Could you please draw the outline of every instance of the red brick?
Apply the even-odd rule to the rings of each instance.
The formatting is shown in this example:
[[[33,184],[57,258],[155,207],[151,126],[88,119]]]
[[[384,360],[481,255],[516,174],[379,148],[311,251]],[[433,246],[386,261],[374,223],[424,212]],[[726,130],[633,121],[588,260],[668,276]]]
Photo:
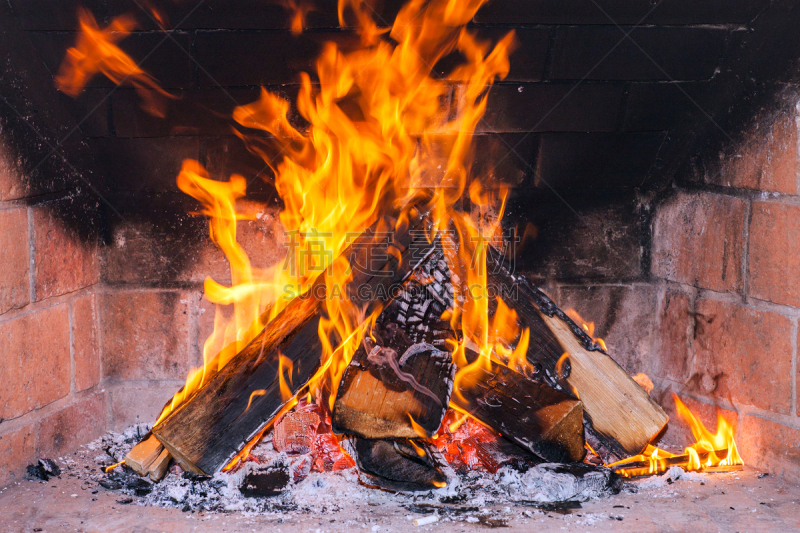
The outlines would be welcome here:
[[[0,366],[3,370],[3,378],[0,382],[0,418],[13,418],[48,404],[70,393],[70,363],[68,305],[58,305],[29,314],[0,324]]]
[[[742,287],[742,263],[743,235],[746,206],[745,202],[735,198],[705,193],[692,193],[678,192],[657,208],[654,226],[652,271],[655,275],[670,280],[719,291],[740,291]]]
[[[791,428],[756,416],[749,415],[744,417],[737,446],[745,465],[768,471],[795,481],[800,473],[800,429]]]
[[[699,300],[697,307],[697,317],[695,335],[695,373],[705,392],[721,398],[729,398],[738,403],[754,406],[777,413],[788,414],[791,408],[792,322],[787,318],[777,313],[752,309],[741,305],[709,300]]]
[[[13,156],[10,151],[4,146],[0,146],[0,201],[4,201],[23,198],[30,193],[30,188],[29,184],[22,176],[17,167],[12,161]]]
[[[747,134],[747,140],[738,147],[735,153],[725,157],[720,172],[714,172],[707,178],[707,182],[717,185],[791,194],[797,194],[798,158],[798,143],[796,119],[793,113],[780,115],[771,126],[755,128]]]
[[[181,387],[182,382],[171,385],[135,382],[133,383],[121,383],[113,387],[110,391],[111,426],[109,430],[121,431],[132,424],[137,423],[144,423],[153,424],[157,418],[164,406]]]
[[[776,303],[800,306],[800,207],[796,206],[758,202],[753,205],[750,229],[750,293],[753,297],[771,301]]]
[[[89,396],[41,420],[39,436],[39,455],[45,457],[57,457],[72,451],[98,437],[106,431],[106,402],[104,393],[97,393]]]
[[[659,323],[652,362],[652,370],[655,377],[670,380],[679,384],[685,384],[691,376],[690,363],[693,322],[690,309],[690,297],[683,293],[671,290],[666,290],[659,306]]]
[[[103,368],[105,377],[124,380],[149,379],[184,379],[190,368],[189,346],[189,294],[180,292],[123,292],[100,295],[100,314],[103,344]]]
[[[26,466],[34,461],[36,452],[35,439],[35,430],[34,426],[27,426],[12,432],[0,435],[0,487],[4,487],[16,481],[24,479],[25,471]]]
[[[81,242],[77,236],[68,231],[52,212],[53,206],[39,206],[33,210],[35,269],[35,295],[37,301],[72,292],[76,290],[96,283],[98,279],[97,251],[95,242]]]
[[[10,309],[23,307],[30,302],[30,268],[28,236],[27,208],[18,208],[0,212],[0,252],[0,315]]]
[[[100,379],[100,358],[97,334],[97,317],[95,295],[90,294],[72,300],[73,326],[72,336],[73,340],[75,373],[75,391],[82,391],[99,383]]]
[[[666,445],[674,445],[680,447],[686,447],[696,442],[689,425],[678,413],[673,394],[670,392],[659,399],[659,403],[668,415],[670,419],[666,433],[659,442]],[[689,409],[694,416],[712,433],[716,433],[718,429],[718,414],[721,414],[723,418],[733,426],[735,434],[739,421],[739,416],[737,412],[732,410],[721,408],[714,404],[679,395],[680,399]]]

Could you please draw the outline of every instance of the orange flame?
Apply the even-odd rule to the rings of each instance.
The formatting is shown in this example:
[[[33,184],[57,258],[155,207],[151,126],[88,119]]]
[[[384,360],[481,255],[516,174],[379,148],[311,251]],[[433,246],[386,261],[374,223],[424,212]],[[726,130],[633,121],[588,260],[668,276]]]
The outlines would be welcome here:
[[[688,471],[718,471],[741,470],[744,463],[738,452],[734,437],[734,427],[718,412],[716,433],[711,433],[681,400],[673,394],[678,414],[689,426],[696,441],[692,446],[686,447],[683,455],[678,456],[649,445],[645,453],[608,465],[623,476],[632,477],[664,473],[670,466],[679,466]],[[646,466],[633,465],[630,463],[646,463]]]
[[[309,3],[301,1],[299,2],[295,0],[280,0],[279,4],[287,10],[290,16],[290,30],[293,35],[298,35],[302,33],[304,28],[306,17],[309,12],[314,10],[314,6]]]
[[[115,18],[107,28],[100,29],[92,13],[82,7],[78,12],[79,23],[81,32],[74,47],[69,48],[55,79],[56,88],[73,98],[77,97],[92,77],[100,72],[117,85],[125,83],[133,86],[143,101],[143,110],[155,116],[164,118],[165,106],[164,97],[173,98],[170,94],[163,90],[155,79],[139,67],[133,59],[122,51],[117,44],[139,26],[133,17],[126,15]]]
[[[509,73],[508,54],[513,45],[513,31],[492,47],[464,27],[486,0],[412,0],[401,9],[386,39],[361,1],[339,0],[340,21],[352,12],[356,16],[362,47],[352,52],[341,51],[335,43],[326,43],[317,62],[318,86],[303,72],[295,109],[310,126],[302,132],[289,121],[290,102],[262,88],[259,100],[236,108],[232,117],[241,129],[234,130],[252,152],[262,157],[274,172],[274,185],[284,204],[279,217],[290,245],[285,263],[260,272],[253,268],[236,238],[237,221],[248,217],[236,208],[245,191],[244,177],[232,175],[228,182],[212,180],[196,161],[186,161],[178,179],[180,189],[203,203],[203,214],[210,217],[211,239],[222,249],[231,264],[232,284],[228,288],[208,278],[205,283],[206,298],[213,303],[235,305],[233,319],[216,314],[214,333],[204,347],[204,367],[192,373],[159,420],[193,392],[253,338],[294,297],[306,291],[320,273],[326,272],[325,318],[320,321],[319,336],[323,344],[320,368],[307,387],[310,391],[327,390],[331,406],[342,374],[376,315],[370,317],[336,294],[353,276],[347,259],[339,255],[353,239],[384,213],[399,213],[421,187],[433,189],[431,238],[453,226],[460,237],[459,262],[485,264],[485,234],[497,234],[507,191],[485,191],[470,179],[471,139],[477,124],[485,112],[489,86]],[[480,296],[456,314],[468,318],[470,338],[481,353],[497,352],[496,359],[523,368],[528,340],[506,305],[491,323],[484,323],[488,300]],[[432,66],[454,50],[467,59],[443,81],[432,75]],[[481,210],[481,220],[475,223],[467,213],[453,214],[452,207],[469,187],[471,201]],[[468,286],[485,287],[485,267],[460,272]],[[450,100],[456,83],[458,107],[453,114],[442,103]],[[470,271],[483,271],[482,277],[474,277]],[[430,154],[448,154],[437,159]],[[248,447],[236,459],[246,456]]]

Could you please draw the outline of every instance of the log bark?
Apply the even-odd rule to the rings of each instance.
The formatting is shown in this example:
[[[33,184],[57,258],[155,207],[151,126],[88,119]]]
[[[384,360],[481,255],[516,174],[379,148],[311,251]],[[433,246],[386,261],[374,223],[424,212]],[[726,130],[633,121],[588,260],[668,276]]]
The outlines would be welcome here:
[[[487,258],[487,283],[503,297],[503,301],[516,312],[521,327],[530,329],[530,342],[526,358],[534,370],[533,378],[545,381],[552,387],[572,394],[582,401],[588,433],[595,437],[617,456],[622,458],[638,454],[661,432],[668,422],[668,416],[632,378],[550,299],[523,276],[514,273],[496,249],[489,247]],[[564,353],[568,354],[566,361],[561,359]]]
[[[153,432],[183,468],[201,474],[211,475],[220,470],[267,424],[278,414],[288,401],[280,393],[279,354],[289,359],[293,368],[291,389],[294,394],[302,388],[320,367],[323,348],[319,335],[319,322],[326,318],[326,306],[323,300],[299,297],[291,301],[264,329],[259,335],[202,386],[153,428]],[[412,207],[402,224],[390,217],[382,218],[345,250],[338,260],[348,261],[353,270],[352,280],[342,290],[356,306],[366,308],[365,316],[380,308],[390,297],[391,287],[412,270],[414,262],[427,253],[428,242],[415,238],[415,232],[423,228],[424,212]],[[315,282],[310,294],[323,294],[329,279],[324,273]],[[385,232],[394,232],[390,243],[386,238]],[[340,339],[329,339],[333,346],[337,346]],[[371,268],[363,268],[371,261]]]
[[[337,391],[332,420],[334,432],[353,434],[369,439],[432,437],[438,429],[447,409],[456,368],[450,353],[446,351],[445,340],[451,336],[449,324],[440,318],[445,309],[452,308],[452,288],[441,248],[436,241],[434,252],[414,270],[414,279],[407,280],[402,291],[382,312],[345,371]],[[419,281],[438,280],[435,290],[432,283],[424,284]]]
[[[553,389],[544,383],[535,381],[500,365],[494,365],[491,371],[479,368],[470,373],[467,386],[461,386],[453,394],[451,400],[453,404],[528,451],[549,462],[572,462],[581,461],[585,454],[582,403],[565,393]],[[474,360],[478,355],[467,350],[468,359]]]

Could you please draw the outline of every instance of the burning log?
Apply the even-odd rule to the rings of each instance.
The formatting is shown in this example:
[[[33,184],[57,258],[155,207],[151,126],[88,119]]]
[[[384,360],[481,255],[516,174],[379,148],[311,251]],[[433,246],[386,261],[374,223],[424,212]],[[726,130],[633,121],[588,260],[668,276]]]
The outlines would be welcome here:
[[[342,441],[346,450],[355,461],[360,471],[367,479],[371,485],[390,491],[414,491],[429,490],[446,486],[448,479],[443,467],[447,463],[436,458],[427,444],[421,441],[415,442],[409,439],[375,440],[352,437]]]
[[[739,471],[743,470],[743,464],[727,462],[731,450],[725,449],[711,451],[691,453],[666,457],[636,457],[610,465],[613,471],[622,476],[629,478],[662,474],[674,466],[683,467],[689,469],[689,465],[693,465],[692,470],[703,472],[720,472]],[[713,466],[706,466],[710,458]]]
[[[495,249],[489,246],[487,257],[487,271],[488,285],[504,292],[511,291],[512,296],[503,299],[516,313],[521,327],[530,329],[530,341],[526,359],[534,368],[534,378],[542,379],[553,387],[576,395],[582,401],[588,432],[620,458],[638,454],[661,432],[668,422],[668,416],[632,378],[589,336],[546,296],[523,276],[514,274]]]
[[[338,389],[333,418],[333,428],[336,433],[354,434],[370,439],[431,437],[439,428],[448,406],[456,369],[450,353],[445,351],[445,340],[451,337],[449,323],[440,319],[445,310],[452,307],[453,288],[446,279],[450,276],[437,238],[433,253],[414,270],[413,279],[406,280],[402,291],[382,312],[345,371]],[[418,278],[440,280],[436,285],[419,283]]]
[[[452,397],[452,403],[515,443],[545,460],[552,462],[570,462],[582,460],[585,454],[582,403],[563,392],[557,391],[543,383],[532,380],[503,366],[496,365],[491,371],[479,368],[471,372],[468,386],[461,386]],[[473,352],[470,358],[474,359],[478,356]]]
[[[431,437],[440,426],[450,398],[455,369],[450,354],[436,350],[428,342],[445,349],[455,337],[449,323],[440,317],[454,306],[454,291],[451,281],[451,274],[441,247],[441,240],[437,238],[435,252],[414,271],[414,278],[407,281],[402,292],[380,314],[372,331],[373,343],[367,338],[344,373],[334,408],[333,425],[336,433],[353,433],[370,439]],[[470,376],[469,385],[460,387],[450,401],[499,433],[545,460],[557,462],[580,461],[584,457],[583,412],[580,403],[566,394],[498,365],[491,371],[477,368]],[[398,393],[394,391],[401,369],[380,372],[371,362],[367,351],[383,350],[406,354],[401,361],[416,347],[430,346],[417,351],[423,356],[410,366],[417,388],[401,382]],[[467,349],[471,363],[478,354]],[[419,390],[438,392],[438,397]]]
[[[324,350],[319,334],[320,321],[327,317],[325,298],[299,297],[291,301],[264,329],[261,333],[195,392],[153,428],[153,432],[185,470],[211,475],[223,467],[284,408],[290,399],[281,394],[281,383],[295,394],[311,379],[320,367],[320,357]],[[417,208],[410,208],[408,223],[402,224],[387,216],[382,218],[345,250],[337,260],[346,259],[352,268],[352,280],[342,289],[356,307],[366,306],[367,317],[388,299],[392,286],[412,270],[414,259],[425,255],[430,244],[413,240],[414,232],[423,229],[424,216]],[[326,294],[326,284],[332,281],[326,273],[319,276],[307,295]],[[284,383],[284,360],[292,364],[292,384]],[[372,269],[363,269],[370,254],[372,258]],[[390,243],[385,234],[394,229],[394,238]],[[330,342],[335,348],[341,340],[331,338]]]

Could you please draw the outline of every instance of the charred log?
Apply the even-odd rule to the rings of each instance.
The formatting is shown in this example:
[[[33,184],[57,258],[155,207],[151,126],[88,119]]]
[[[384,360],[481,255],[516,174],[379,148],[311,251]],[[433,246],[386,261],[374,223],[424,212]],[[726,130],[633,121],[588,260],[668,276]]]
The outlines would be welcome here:
[[[491,371],[479,368],[471,372],[466,386],[461,386],[452,396],[452,403],[515,443],[546,461],[557,462],[581,461],[585,455],[582,404],[567,394],[553,389],[541,382],[535,381],[500,365],[495,365]],[[472,359],[476,358],[478,354],[472,354]]]
[[[443,461],[437,460],[428,445],[422,441],[414,442],[408,439],[378,440],[365,439],[358,437],[351,437],[342,441],[345,449],[355,460],[361,474],[366,478],[365,483],[390,491],[409,492],[429,490],[446,486],[448,479],[443,467]]]
[[[382,312],[345,371],[338,389],[333,418],[333,428],[336,433],[348,433],[371,439],[431,437],[439,427],[447,409],[456,368],[450,353],[446,351],[446,340],[452,337],[450,325],[440,318],[446,309],[452,308],[453,289],[449,282],[449,273],[438,239],[434,243],[434,252],[414,270],[413,277],[405,282],[402,291]]]

